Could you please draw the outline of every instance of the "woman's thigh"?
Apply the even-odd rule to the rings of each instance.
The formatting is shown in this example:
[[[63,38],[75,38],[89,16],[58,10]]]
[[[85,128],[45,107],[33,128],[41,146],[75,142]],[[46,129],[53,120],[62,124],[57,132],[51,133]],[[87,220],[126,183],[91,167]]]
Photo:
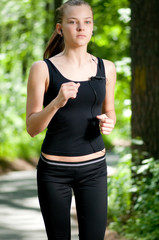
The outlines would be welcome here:
[[[88,166],[86,170],[79,171],[80,179],[74,187],[74,191],[75,195],[77,212],[79,225],[79,232],[80,240],[89,240],[87,239],[96,240],[104,240],[105,230],[106,230],[107,212],[107,176],[106,163],[102,162],[90,167],[92,168],[90,170]]]
[[[38,191],[38,195],[40,206],[44,221],[47,234],[49,240],[57,240],[55,239],[62,240],[70,240],[70,210],[72,195],[72,190],[69,183],[66,181],[64,181],[64,175],[61,179],[60,174],[60,169],[53,166],[48,165],[44,163],[39,163],[37,169],[37,179]],[[58,181],[58,177],[59,175],[59,179]]]

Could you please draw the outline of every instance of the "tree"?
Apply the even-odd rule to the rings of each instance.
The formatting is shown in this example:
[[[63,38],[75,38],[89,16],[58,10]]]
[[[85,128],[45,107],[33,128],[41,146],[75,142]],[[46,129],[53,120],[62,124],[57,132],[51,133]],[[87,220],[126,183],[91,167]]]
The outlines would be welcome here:
[[[55,8],[54,6],[55,10],[59,8],[63,2],[62,0],[54,0],[54,4]],[[56,24],[57,20],[57,12],[55,11],[54,23]]]
[[[154,157],[155,159],[159,158],[159,90],[159,26],[159,17],[158,13],[159,5],[159,1],[157,0],[145,1],[147,0],[131,0],[132,21],[131,22],[131,40],[132,74],[131,90],[132,94],[131,96],[132,104],[132,118],[131,122],[132,132],[132,138],[138,140],[142,142],[134,141],[133,145],[133,149],[138,149],[139,155],[138,162],[135,163],[139,165],[141,160],[146,157]],[[138,161],[134,157],[133,158],[134,161]]]
[[[44,2],[45,6],[45,10],[44,12],[45,18],[44,37],[44,45],[45,47],[47,43],[55,28],[57,20],[57,14],[56,9],[61,5],[63,1],[61,0],[48,0]]]

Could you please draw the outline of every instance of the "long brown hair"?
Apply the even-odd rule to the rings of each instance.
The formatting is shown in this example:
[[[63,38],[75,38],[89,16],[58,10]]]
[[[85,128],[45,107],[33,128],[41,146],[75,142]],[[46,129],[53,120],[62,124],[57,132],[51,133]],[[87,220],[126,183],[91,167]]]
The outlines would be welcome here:
[[[47,45],[44,53],[43,56],[44,59],[52,57],[63,51],[65,46],[64,40],[63,36],[59,35],[56,30],[55,30],[52,35]],[[61,24],[63,19],[64,14],[64,10],[69,6],[79,6],[84,5],[88,6],[92,11],[92,9],[88,2],[86,2],[82,0],[69,0],[60,6],[56,11],[58,11],[58,15],[57,20],[58,18],[57,22]],[[93,15],[93,10],[92,13]]]

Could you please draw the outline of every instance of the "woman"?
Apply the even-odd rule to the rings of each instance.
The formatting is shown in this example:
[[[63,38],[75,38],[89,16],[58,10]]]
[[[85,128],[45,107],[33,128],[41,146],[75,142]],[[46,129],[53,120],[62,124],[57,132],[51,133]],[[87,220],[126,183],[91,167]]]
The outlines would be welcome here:
[[[107,208],[107,176],[104,145],[101,134],[110,134],[115,124],[116,120],[114,106],[114,90],[116,78],[116,71],[113,63],[107,60],[103,60],[92,55],[87,52],[87,45],[92,37],[93,29],[93,13],[89,4],[83,1],[77,0],[70,0],[65,3],[58,9],[59,13],[59,17],[56,29],[49,42],[44,55],[44,61],[39,61],[34,63],[31,68],[28,81],[27,112],[27,116],[26,120],[28,133],[33,137],[42,131],[47,128],[46,135],[42,145],[41,154],[37,169],[38,195],[41,209],[45,224],[47,235],[49,240],[66,240],[70,239],[70,209],[72,194],[72,190],[75,196],[79,229],[79,236],[80,240],[103,240],[106,228]]]

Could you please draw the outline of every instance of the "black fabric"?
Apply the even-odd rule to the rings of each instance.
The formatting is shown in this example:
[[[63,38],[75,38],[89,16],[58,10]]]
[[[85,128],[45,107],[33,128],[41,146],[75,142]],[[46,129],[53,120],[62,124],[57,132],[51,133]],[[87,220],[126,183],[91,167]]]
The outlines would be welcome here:
[[[79,240],[104,240],[105,230],[106,230],[107,212],[107,171],[106,160],[100,161],[100,162],[84,166],[67,166],[57,166],[47,163],[40,159],[37,168],[37,173],[38,195],[42,214],[44,219],[48,240],[71,240],[70,215],[70,211],[72,195],[72,189],[75,197],[79,229]]]
[[[104,65],[102,59],[98,58],[98,64],[96,76],[90,78],[90,80],[84,81],[79,81],[80,85],[76,99],[69,99],[67,103],[63,108],[59,109],[50,122],[46,134],[45,138],[42,145],[42,152],[52,155],[69,156],[80,156],[93,153],[104,149],[104,144],[100,133],[99,126],[99,120],[95,117],[102,113],[102,104],[104,100],[105,96],[105,88],[106,82]],[[64,77],[50,60],[46,59],[45,60],[49,70],[50,81],[48,90],[44,97],[44,107],[48,105],[58,94],[61,84],[71,81]]]

